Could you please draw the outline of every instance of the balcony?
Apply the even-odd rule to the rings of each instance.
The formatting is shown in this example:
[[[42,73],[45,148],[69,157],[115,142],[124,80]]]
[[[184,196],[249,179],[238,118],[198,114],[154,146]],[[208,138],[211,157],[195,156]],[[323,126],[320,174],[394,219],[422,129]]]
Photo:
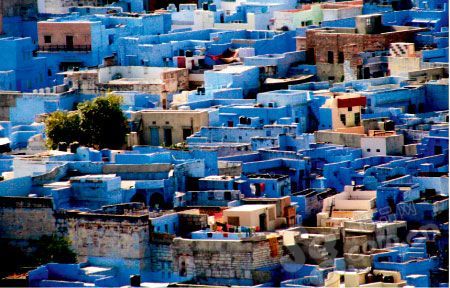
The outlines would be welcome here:
[[[38,50],[41,51],[51,52],[64,51],[84,52],[90,52],[91,50],[91,45],[39,45]]]

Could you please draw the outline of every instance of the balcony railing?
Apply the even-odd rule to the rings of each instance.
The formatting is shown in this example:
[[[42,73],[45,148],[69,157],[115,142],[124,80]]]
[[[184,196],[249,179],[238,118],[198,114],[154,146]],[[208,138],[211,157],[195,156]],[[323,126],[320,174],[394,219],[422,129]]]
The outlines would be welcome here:
[[[91,51],[91,45],[39,45],[39,51],[46,51],[50,52],[57,51],[67,51],[86,52]]]

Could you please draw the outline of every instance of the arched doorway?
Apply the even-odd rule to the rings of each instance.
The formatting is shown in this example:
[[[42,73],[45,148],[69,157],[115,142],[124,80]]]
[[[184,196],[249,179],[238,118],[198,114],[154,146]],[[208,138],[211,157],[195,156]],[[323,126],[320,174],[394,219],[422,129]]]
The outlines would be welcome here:
[[[164,197],[159,193],[153,193],[150,198],[149,206],[152,208],[162,208],[164,205]]]
[[[148,204],[146,202],[146,198],[144,194],[139,192],[135,193],[137,194],[134,194],[130,200],[130,202],[137,202],[144,203],[144,205]]]

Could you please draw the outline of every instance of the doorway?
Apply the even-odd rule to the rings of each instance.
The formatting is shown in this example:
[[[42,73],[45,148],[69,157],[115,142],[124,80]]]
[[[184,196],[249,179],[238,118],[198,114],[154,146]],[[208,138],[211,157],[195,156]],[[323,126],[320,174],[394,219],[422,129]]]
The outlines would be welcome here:
[[[74,44],[73,37],[74,36],[66,35],[66,44],[67,48],[71,50],[72,48],[73,50]]]
[[[267,221],[266,217],[267,218],[265,213],[263,213],[259,215],[259,223],[260,231],[266,231],[267,229]]]

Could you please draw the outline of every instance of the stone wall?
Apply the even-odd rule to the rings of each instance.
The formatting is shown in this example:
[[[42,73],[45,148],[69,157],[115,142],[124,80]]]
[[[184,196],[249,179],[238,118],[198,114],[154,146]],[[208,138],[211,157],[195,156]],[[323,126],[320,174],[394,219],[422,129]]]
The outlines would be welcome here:
[[[150,261],[151,265],[151,271],[160,271],[166,269],[172,270],[172,250],[173,236],[169,234],[163,233],[156,233],[151,236],[151,241],[149,245],[151,253]]]
[[[329,130],[322,130],[320,131],[315,131],[314,134],[317,143],[330,143],[338,145],[345,145],[350,147],[359,148],[361,147],[361,138],[365,136],[362,134],[350,133],[346,133],[336,132]]]
[[[36,240],[45,235],[51,235],[56,232],[56,221],[53,209],[52,199],[48,198],[14,197],[0,197],[0,238],[10,240]]]
[[[195,231],[203,229],[207,227],[208,227],[208,216],[205,214],[197,214],[185,213],[181,212],[180,214],[179,212],[179,231],[181,235],[186,235],[193,231]]]
[[[149,232],[148,215],[114,215],[94,214],[79,212],[67,212],[68,234],[74,250],[78,255],[80,261],[86,260],[87,256],[121,258],[129,260],[139,260],[142,269],[148,264],[150,255],[149,244]]]
[[[282,255],[282,237],[279,236],[274,239],[277,245],[275,251],[271,250],[269,240],[264,236],[257,236],[243,240],[196,240],[179,238],[175,238],[172,246],[173,254],[173,265],[174,272],[184,276],[193,277],[201,283],[205,283],[218,285],[223,284],[223,279],[237,282],[241,281],[250,281],[255,285],[252,275],[259,268],[269,267],[280,264],[280,258]]]
[[[22,97],[22,93],[12,92],[4,92],[0,93],[0,121],[10,121],[10,108],[12,107],[16,107],[16,98],[18,97]]]

